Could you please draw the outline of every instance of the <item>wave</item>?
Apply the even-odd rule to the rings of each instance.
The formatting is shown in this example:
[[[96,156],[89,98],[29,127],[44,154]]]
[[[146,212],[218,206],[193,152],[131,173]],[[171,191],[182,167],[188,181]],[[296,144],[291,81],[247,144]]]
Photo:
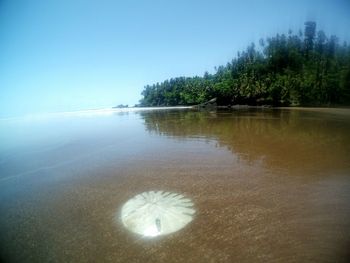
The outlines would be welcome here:
[[[187,109],[192,107],[184,106],[180,106],[176,107],[142,107],[120,108],[113,108],[91,109],[85,110],[69,111],[59,112],[45,113],[29,114],[22,116],[16,117],[0,118],[0,122],[3,121],[35,121],[46,120],[54,118],[77,117],[91,117],[101,115],[111,115],[121,113],[138,112],[143,111],[158,110],[181,109]]]

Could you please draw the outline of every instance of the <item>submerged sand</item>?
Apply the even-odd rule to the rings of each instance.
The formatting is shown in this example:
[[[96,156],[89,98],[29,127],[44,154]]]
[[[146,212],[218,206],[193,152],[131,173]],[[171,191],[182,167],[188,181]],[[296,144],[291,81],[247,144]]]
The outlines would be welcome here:
[[[29,262],[241,262],[346,262],[349,258],[350,199],[349,134],[349,124],[347,119],[330,117],[312,113],[292,115],[285,112],[277,115],[270,112],[219,113],[189,112],[181,114],[172,112],[148,114],[129,123],[142,121],[147,133],[129,140],[127,144],[122,144],[119,137],[112,133],[97,141],[89,150],[98,153],[52,170],[40,170],[29,177],[21,177],[1,183],[1,255],[5,261]],[[145,191],[161,191],[180,193],[191,199],[196,211],[193,221],[184,228],[174,233],[152,239],[131,233],[122,224],[115,221],[115,215],[130,198]],[[87,141],[79,141],[31,158],[35,159],[45,155],[48,159],[78,156],[87,146]],[[140,146],[145,139],[150,142]],[[123,121],[131,119],[125,115]],[[125,145],[134,150],[126,150]],[[114,144],[112,148],[104,147]]]

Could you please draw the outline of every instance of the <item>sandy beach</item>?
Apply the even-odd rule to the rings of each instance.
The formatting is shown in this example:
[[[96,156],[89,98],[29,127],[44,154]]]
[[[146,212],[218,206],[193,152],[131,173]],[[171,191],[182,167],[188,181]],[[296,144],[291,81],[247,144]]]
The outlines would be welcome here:
[[[31,166],[38,166],[51,160],[53,164],[62,160],[77,158],[74,162],[66,163],[1,182],[1,255],[5,260],[35,262],[41,261],[64,262],[248,262],[256,261],[285,262],[331,261],[346,262],[350,255],[347,248],[350,238],[347,230],[350,226],[350,196],[348,131],[349,127],[348,119],[324,117],[323,113],[301,112],[296,114],[253,111],[216,113],[185,111],[179,112],[167,111],[130,115],[113,115],[101,120],[100,115],[96,120],[84,119],[84,125],[90,127],[93,122],[98,128],[94,132],[78,133],[64,144],[45,152],[8,158],[1,167],[11,174],[11,163],[17,164],[17,170]],[[137,193],[160,190],[180,193],[192,199],[196,211],[193,221],[184,228],[172,234],[153,238],[143,237],[126,230],[119,219],[121,206]],[[116,127],[125,127],[124,132],[116,132]],[[73,134],[74,124],[67,134]],[[289,150],[292,143],[297,151]]]

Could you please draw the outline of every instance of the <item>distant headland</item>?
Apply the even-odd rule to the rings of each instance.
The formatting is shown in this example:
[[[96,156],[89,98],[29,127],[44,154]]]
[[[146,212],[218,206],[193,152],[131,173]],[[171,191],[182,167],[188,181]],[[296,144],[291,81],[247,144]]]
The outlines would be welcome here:
[[[203,76],[185,77],[172,78],[163,82],[145,86],[142,95],[139,106],[153,107],[158,106],[203,105],[215,99],[215,106],[247,105],[260,106],[333,106],[350,105],[350,46],[345,42],[341,44],[335,35],[327,36],[322,30],[316,31],[316,22],[308,21],[305,25],[304,32],[300,31],[295,35],[290,29],[288,34],[278,34],[274,37],[270,37],[266,39],[260,39],[258,49],[253,42],[245,51],[239,52],[236,57],[226,64],[215,68],[216,72],[212,74],[205,72]]]

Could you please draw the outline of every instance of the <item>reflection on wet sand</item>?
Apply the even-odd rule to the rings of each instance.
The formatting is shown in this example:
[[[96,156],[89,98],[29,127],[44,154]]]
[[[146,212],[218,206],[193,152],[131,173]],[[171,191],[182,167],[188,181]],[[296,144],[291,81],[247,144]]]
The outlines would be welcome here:
[[[103,130],[83,139],[79,138],[80,147],[70,144],[45,153],[45,158],[64,158],[65,154],[79,155],[79,148],[99,153],[51,170],[42,170],[28,177],[21,177],[1,183],[0,251],[5,260],[19,262],[246,262],[347,262],[349,258],[350,198],[350,156],[349,152],[350,126],[348,117],[307,112],[266,111],[221,112],[170,111],[111,116],[103,121],[116,128],[122,124],[135,130],[136,124],[144,123],[146,131],[137,126],[138,134],[128,139],[114,131],[107,133]],[[150,239],[132,233],[124,227],[122,220],[116,221],[115,216],[131,198],[140,193],[159,190],[183,194],[194,202],[196,212],[193,221],[178,231]],[[88,122],[87,127],[101,127],[100,119]],[[5,168],[16,164],[16,159],[10,159]],[[155,220],[153,225],[158,232],[160,223]],[[30,158],[40,159],[43,155],[37,155]],[[105,144],[116,145],[108,148]]]
[[[161,135],[171,136],[179,138],[197,137],[216,139],[219,146],[224,146],[241,158],[251,162],[260,160],[267,166],[291,171],[305,176],[305,172],[318,172],[328,174],[333,172],[348,171],[350,167],[349,157],[350,153],[350,138],[348,134],[350,130],[350,113],[344,116],[288,110],[276,110],[266,109],[264,110],[253,110],[225,112],[214,112],[184,111],[175,113],[170,111],[157,111],[146,114],[142,114],[148,131]]]

